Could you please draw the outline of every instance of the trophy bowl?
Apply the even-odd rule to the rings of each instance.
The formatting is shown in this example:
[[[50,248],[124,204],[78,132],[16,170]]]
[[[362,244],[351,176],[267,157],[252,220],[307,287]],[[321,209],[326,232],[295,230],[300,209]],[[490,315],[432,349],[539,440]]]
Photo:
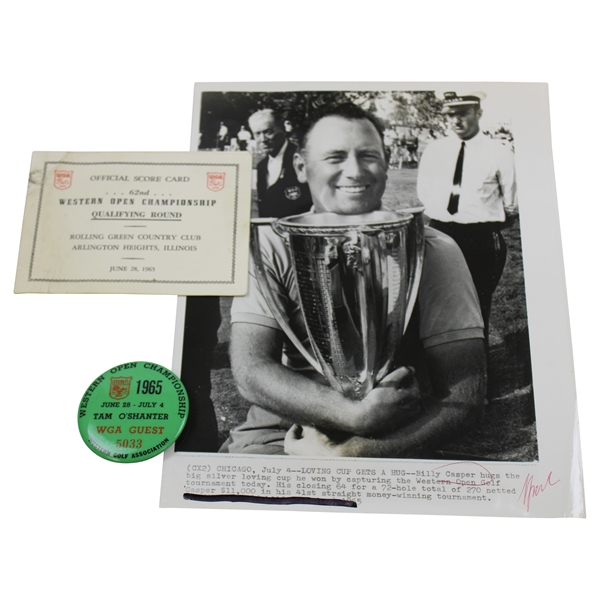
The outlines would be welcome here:
[[[281,328],[312,367],[323,375],[332,388],[353,399],[359,400],[366,396],[379,381],[395,367],[395,358],[416,300],[424,252],[424,234],[421,207],[400,212],[378,211],[357,215],[342,215],[331,213],[309,213],[278,219],[252,219],[252,253],[257,281],[264,298]],[[283,308],[272,291],[262,257],[259,232],[261,226],[269,226],[286,241],[299,294],[301,310],[312,349],[311,353],[305,348],[291,328]]]

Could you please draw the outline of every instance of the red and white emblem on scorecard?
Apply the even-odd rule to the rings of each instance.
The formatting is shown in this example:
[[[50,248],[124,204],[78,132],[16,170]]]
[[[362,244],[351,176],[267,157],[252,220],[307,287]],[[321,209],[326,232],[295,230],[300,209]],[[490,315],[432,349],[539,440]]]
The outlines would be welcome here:
[[[73,171],[57,170],[54,173],[54,187],[60,190],[65,190],[70,188],[72,181]]]
[[[118,400],[126,398],[129,394],[132,377],[111,377],[110,380],[109,396],[113,399]]]
[[[219,191],[223,189],[225,185],[225,172],[220,173],[208,172],[207,175],[207,186],[209,190],[214,191]]]

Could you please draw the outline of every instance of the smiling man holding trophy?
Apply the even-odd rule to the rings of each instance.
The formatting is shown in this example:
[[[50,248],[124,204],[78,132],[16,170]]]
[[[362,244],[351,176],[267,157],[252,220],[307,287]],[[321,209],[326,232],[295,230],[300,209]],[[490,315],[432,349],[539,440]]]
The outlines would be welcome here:
[[[380,209],[387,178],[387,164],[381,128],[376,119],[352,103],[327,107],[306,124],[294,165],[300,182],[308,183],[314,204],[314,212],[270,222],[258,221],[253,230],[253,262],[248,295],[234,300],[232,311],[231,362],[241,395],[252,404],[245,423],[233,430],[221,451],[239,453],[371,457],[423,457],[469,430],[478,420],[484,408],[486,372],[483,323],[475,290],[461,252],[449,237],[423,226],[420,211],[392,212]]]

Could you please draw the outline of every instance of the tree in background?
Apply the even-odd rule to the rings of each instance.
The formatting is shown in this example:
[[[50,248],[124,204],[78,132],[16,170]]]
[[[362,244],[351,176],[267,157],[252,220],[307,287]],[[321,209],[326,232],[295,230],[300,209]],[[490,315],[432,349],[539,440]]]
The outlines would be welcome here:
[[[349,100],[377,116],[386,127],[403,127],[411,130],[418,136],[423,133],[434,138],[444,135],[447,128],[446,118],[442,113],[442,101],[436,98],[435,93],[431,91],[299,91],[297,92],[203,92],[201,121],[202,147],[207,148],[215,147],[214,142],[219,122],[224,122],[233,137],[237,134],[242,124],[245,125],[250,115],[260,109],[271,108],[281,114],[282,118],[289,121],[296,127],[300,126],[316,111],[325,105]]]
[[[414,128],[421,132],[426,132],[433,138],[437,138],[444,135],[447,128],[447,121],[445,116],[442,112],[443,104],[442,100],[438,99],[434,92],[428,92],[410,92],[411,100],[411,107],[413,112],[414,124]]]

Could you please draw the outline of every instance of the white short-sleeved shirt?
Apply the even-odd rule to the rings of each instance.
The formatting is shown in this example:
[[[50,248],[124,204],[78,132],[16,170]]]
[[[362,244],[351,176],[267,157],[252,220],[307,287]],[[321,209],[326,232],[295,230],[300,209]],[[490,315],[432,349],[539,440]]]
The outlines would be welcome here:
[[[441,139],[433,141],[425,148],[419,167],[417,189],[419,200],[425,205],[427,217],[441,221],[468,224],[486,222],[504,222],[506,215],[517,211],[517,194],[513,151],[498,140],[480,133],[465,142],[462,179],[459,189],[453,189],[453,180],[462,140],[453,134]],[[452,192],[460,193],[458,212],[452,215],[447,210],[450,196]]]

